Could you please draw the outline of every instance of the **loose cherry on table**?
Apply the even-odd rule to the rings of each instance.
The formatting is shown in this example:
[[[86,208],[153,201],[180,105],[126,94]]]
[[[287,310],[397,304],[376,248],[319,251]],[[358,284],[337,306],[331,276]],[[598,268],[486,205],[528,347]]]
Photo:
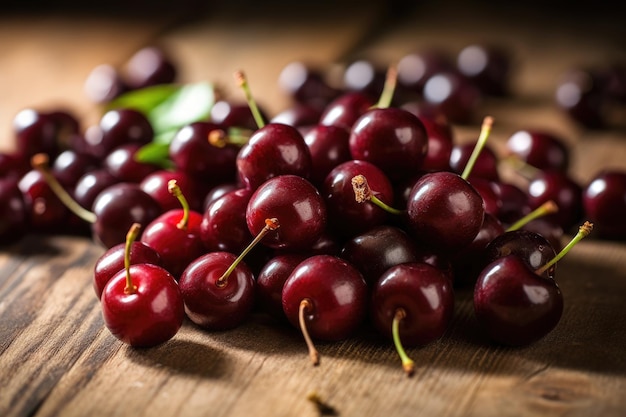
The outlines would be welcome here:
[[[521,346],[530,344],[542,338],[554,329],[560,320],[563,309],[563,295],[554,278],[549,276],[549,272],[560,259],[577,243],[591,232],[593,225],[586,221],[580,228],[578,233],[559,254],[543,265],[536,269],[528,266],[527,260],[515,254],[499,257],[487,265],[478,277],[474,291],[474,308],[477,320],[491,340],[504,345]]]
[[[546,130],[536,129],[525,129],[514,132],[507,140],[505,144],[508,157],[514,157],[519,158],[522,162],[540,170],[553,170],[568,171],[570,160],[570,152],[563,138],[553,133]]]
[[[113,276],[104,287],[101,298],[102,315],[106,326],[116,338],[134,347],[150,347],[158,345],[167,341],[174,337],[182,325],[185,315],[182,296],[178,285],[171,274],[163,268],[149,263],[130,264],[130,248],[137,235],[140,228],[140,224],[133,224],[129,230],[125,246],[125,267]]]
[[[454,312],[454,295],[452,283],[445,273],[431,265],[417,262],[410,262],[394,266],[384,272],[372,289],[370,312],[374,326],[383,335],[393,340],[397,350],[401,358],[404,370],[410,376],[414,371],[414,364],[404,350],[403,346],[425,345],[442,337],[449,326]]]
[[[141,241],[154,249],[161,257],[163,266],[177,279],[189,263],[206,252],[206,248],[201,238],[200,225],[204,216],[198,212],[190,209],[187,201],[176,181],[171,179],[167,186],[170,194],[178,200],[181,208],[168,210],[146,225],[141,236]]]
[[[284,284],[282,292],[282,304],[285,314],[292,325],[301,330],[308,348],[311,360],[314,365],[319,364],[319,354],[313,343],[315,339],[330,341],[342,340],[352,335],[363,322],[366,314],[368,294],[367,286],[360,272],[352,265],[339,257],[328,255],[316,255],[308,258],[300,263],[293,271]]]
[[[277,230],[281,226],[277,218],[266,218],[264,227],[238,256],[230,252],[218,251],[206,253],[192,261],[183,272],[178,281],[184,301],[186,313],[193,322],[203,328],[211,330],[223,330],[233,328],[242,323],[249,315],[254,305],[255,299],[255,281],[252,271],[243,261],[246,255],[269,233]]]
[[[626,212],[626,171],[615,169],[605,169],[595,174],[591,180],[585,186],[583,192],[583,205],[585,214],[596,227],[600,236],[611,239],[620,239],[622,240],[626,238],[626,219],[623,217]]]

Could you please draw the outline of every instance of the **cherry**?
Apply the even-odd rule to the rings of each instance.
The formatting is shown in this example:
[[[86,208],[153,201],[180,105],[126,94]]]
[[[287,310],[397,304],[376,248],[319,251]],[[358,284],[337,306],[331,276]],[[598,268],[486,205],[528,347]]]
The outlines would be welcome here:
[[[583,216],[582,194],[583,190],[581,186],[565,172],[552,170],[541,171],[529,182],[527,191],[529,208],[534,209],[549,200],[555,201],[559,211],[546,217],[555,222],[564,229],[567,230],[579,221]]]
[[[371,301],[370,314],[375,328],[383,335],[392,339],[401,358],[404,370],[409,376],[413,374],[414,368],[414,363],[405,353],[403,346],[425,345],[441,338],[449,326],[454,313],[454,294],[451,282],[443,272],[429,264],[414,262],[410,262],[394,266],[385,271],[373,287]]]
[[[422,163],[421,168],[422,171],[452,171],[450,164],[451,155],[454,145],[454,137],[451,124],[445,120],[436,119],[422,115],[418,116],[425,128],[428,139],[427,153]]]
[[[192,321],[203,328],[211,330],[223,330],[236,327],[248,317],[254,305],[255,283],[253,273],[243,261],[244,257],[269,233],[278,229],[280,225],[277,219],[268,217],[265,221],[265,226],[245,249],[237,256],[229,252],[220,251],[207,253],[192,261],[182,273],[179,282],[185,305],[185,310]]]
[[[224,100],[219,100],[211,108],[210,120],[212,123],[226,127],[235,127],[254,130],[258,127],[255,115],[253,113],[250,108],[248,103],[244,102],[239,103],[231,102]],[[259,109],[259,115],[260,113],[265,121],[266,119],[265,112]]]
[[[344,128],[350,130],[357,119],[375,105],[375,101],[368,95],[364,93],[356,91],[350,91],[342,94],[329,103],[324,109],[320,118],[320,124],[325,125],[330,125]]]
[[[142,145],[135,143],[127,143],[119,146],[113,149],[106,157],[103,162],[103,167],[107,169],[121,182],[132,182],[139,183],[148,175],[158,170],[160,166],[136,160],[136,153],[141,149]]]
[[[298,61],[293,61],[285,65],[279,74],[278,83],[282,90],[298,103],[304,103],[313,108],[321,109],[340,94],[339,90],[329,85],[326,81],[322,70],[309,63]]]
[[[347,241],[341,249],[340,257],[357,267],[362,274],[368,286],[372,287],[386,270],[398,264],[418,261],[418,250],[414,240],[410,238],[405,231],[397,227],[389,225],[380,225],[364,232]]]
[[[31,169],[29,159],[21,155],[14,152],[0,152],[0,178],[5,179],[13,179],[18,180]]]
[[[116,147],[129,143],[133,143],[143,145],[150,143],[154,136],[154,131],[152,126],[147,118],[144,114],[137,110],[129,108],[117,108],[109,110],[103,114],[97,125],[89,126],[85,131],[85,140],[88,146],[88,152],[93,156],[99,159],[104,158]]]
[[[350,134],[346,129],[334,126],[314,125],[302,136],[309,150],[312,164],[310,179],[314,185],[321,187],[329,172],[338,165],[351,159],[349,140]]]
[[[101,64],[92,68],[88,74],[83,84],[83,88],[84,92],[89,99],[94,102],[103,104],[108,103],[122,94],[128,91],[129,87],[126,85],[120,72],[116,67],[110,64]]]
[[[493,181],[499,181],[500,178],[498,168],[499,159],[494,150],[486,144],[478,156],[472,171],[472,177],[478,177]],[[461,174],[468,163],[473,151],[476,147],[476,142],[467,142],[465,143],[455,144],[450,154],[450,159],[449,163],[452,171]]]
[[[124,65],[121,72],[126,85],[131,89],[139,89],[155,85],[172,83],[176,80],[178,73],[177,67],[170,56],[164,48],[154,45],[150,45],[137,50],[128,60]]]
[[[188,203],[176,181],[171,179],[168,185],[168,191],[179,201],[182,208],[168,210],[146,225],[140,240],[154,249],[161,257],[163,266],[177,279],[189,263],[206,252],[206,248],[201,238],[200,225],[203,218],[201,214],[190,209]]]
[[[97,168],[88,172],[87,172],[77,180],[73,190],[73,197],[80,207],[87,209],[91,209],[96,198],[103,190],[112,185],[121,182],[117,178],[110,173],[106,168]]]
[[[345,68],[342,79],[344,89],[348,91],[358,91],[373,97],[379,96],[384,87],[386,75],[380,64],[367,59],[356,59],[348,64]]]
[[[541,170],[556,170],[567,171],[570,159],[569,150],[563,139],[548,131],[535,129],[528,130],[520,130],[512,134],[506,142],[506,148],[509,154],[518,158],[523,162]]]
[[[433,75],[427,80],[423,90],[424,100],[428,103],[437,107],[446,115],[447,119],[454,123],[463,124],[471,122],[474,116],[475,111],[482,100],[482,96],[477,87],[470,82],[467,78],[455,71],[442,71]]]
[[[308,180],[296,175],[281,175],[269,179],[257,188],[250,198],[246,211],[246,220],[250,233],[255,237],[265,226],[265,218],[277,218],[281,225],[280,229],[268,234],[262,243],[274,249],[308,249],[322,236],[326,229],[327,212],[323,199],[315,187]]]
[[[377,166],[392,180],[400,180],[412,176],[420,170],[428,149],[428,138],[423,123],[415,116],[409,112],[400,108],[388,107],[369,110],[356,120],[351,131],[349,142],[352,159],[367,161]]]
[[[491,96],[507,96],[510,92],[510,74],[512,67],[510,52],[498,45],[492,44],[471,44],[464,47],[458,54],[456,63],[458,71],[469,79],[483,94]]]
[[[163,268],[153,264],[144,263],[130,265],[130,247],[138,233],[139,225],[135,224],[129,229],[126,244],[124,269],[115,274],[105,286],[101,297],[102,315],[106,326],[116,338],[134,347],[152,347],[170,340],[178,331],[182,325],[185,316],[182,296],[178,286],[172,275]]]
[[[46,153],[53,159],[58,152],[58,147],[57,138],[58,128],[53,119],[46,112],[31,108],[26,108],[19,111],[13,118],[13,129],[15,137],[16,152],[24,158],[29,158],[38,153]]]
[[[285,253],[274,256],[262,267],[257,276],[256,281],[256,299],[260,310],[268,314],[273,318],[280,321],[287,320],[282,307],[282,292],[284,284],[289,276],[298,265],[309,256],[302,253]]]
[[[210,132],[222,129],[222,126],[212,122],[198,121],[182,127],[175,135],[169,147],[169,156],[176,168],[188,174],[197,181],[212,184],[234,181],[236,174],[235,161],[240,148],[232,144],[226,144],[222,146],[216,146],[209,141]]]
[[[220,184],[210,187],[209,191],[205,194],[204,199],[202,206],[203,208],[202,212],[206,211],[211,203],[227,193],[242,188],[240,184],[233,182],[228,182]]]
[[[474,308],[477,319],[492,340],[505,345],[521,346],[530,344],[542,338],[554,329],[560,320],[563,310],[563,294],[554,279],[543,274],[549,270],[579,241],[590,233],[592,228],[591,223],[586,222],[568,245],[555,257],[538,269],[531,268],[524,259],[514,254],[508,255],[498,258],[486,266],[479,276],[474,291]]]
[[[491,183],[500,202],[500,206],[498,212],[498,217],[504,224],[512,223],[532,210],[528,205],[528,198],[527,193],[518,186],[508,182],[498,181]]]
[[[93,272],[93,287],[98,299],[100,299],[105,286],[114,275],[125,268],[126,243],[122,242],[106,250],[95,262]],[[142,242],[134,240],[131,244],[129,250],[129,260],[130,264],[151,264],[163,267],[161,257],[153,248]]]
[[[298,128],[304,128],[315,125],[317,124],[321,115],[321,110],[311,105],[297,103],[275,115],[275,116],[270,119],[270,123],[277,123],[289,125]]]
[[[367,311],[367,286],[360,272],[353,266],[341,258],[329,255],[316,255],[308,258],[300,263],[293,271],[284,284],[282,295],[282,301],[283,309],[290,323],[295,327],[301,329],[309,350],[309,354],[314,365],[319,364],[319,355],[312,341],[314,339],[333,341],[344,339],[352,335],[363,322]]]
[[[32,169],[18,181],[18,187],[22,194],[25,205],[28,218],[27,222],[30,226],[32,230],[43,233],[62,233],[69,216],[69,211],[50,186],[47,179],[42,173],[35,169]]]
[[[54,161],[51,169],[53,174],[63,186],[72,189],[83,175],[97,168],[99,164],[97,163],[95,159],[87,155],[75,151],[71,149],[67,149],[58,154]]]
[[[431,47],[411,52],[401,57],[397,64],[398,74],[398,84],[404,88],[412,90],[420,96],[423,94],[423,89],[426,82],[431,76],[439,72],[452,70],[454,65],[449,55],[444,51],[437,48]]]
[[[626,222],[624,218],[624,213],[626,213],[626,172],[615,169],[606,169],[598,172],[593,177],[585,186],[583,192],[583,205],[585,214],[593,223],[597,228],[599,235],[606,238],[623,240],[626,239]]]
[[[228,192],[217,198],[209,204],[203,215],[200,225],[200,236],[206,248],[210,251],[223,251],[235,253],[241,252],[252,238],[246,219],[246,210],[251,197],[254,191],[248,188],[240,188]]]
[[[180,207],[180,202],[172,196],[168,189],[168,184],[171,180],[175,180],[177,185],[179,186],[188,203],[191,210],[199,211],[203,211],[203,207],[205,195],[203,191],[204,187],[199,184],[191,175],[184,171],[180,170],[159,169],[148,174],[139,182],[140,188],[156,200],[159,204],[163,212]]]
[[[374,204],[363,204],[355,199],[353,180],[355,176],[360,175],[368,183],[372,195],[384,202],[391,204],[394,199],[394,192],[390,181],[380,168],[366,161],[354,160],[349,160],[335,167],[326,177],[322,190],[324,198],[328,211],[329,228],[340,236],[350,237],[368,230],[372,227],[385,223],[388,218],[387,212]]]
[[[24,197],[15,180],[8,178],[0,178],[0,246],[2,246],[16,242],[25,235],[29,227],[27,207]]]
[[[607,124],[605,87],[602,79],[592,70],[585,68],[572,68],[561,75],[560,79],[557,82],[555,93],[555,102],[556,106],[573,120],[583,126],[590,128],[603,128]]]

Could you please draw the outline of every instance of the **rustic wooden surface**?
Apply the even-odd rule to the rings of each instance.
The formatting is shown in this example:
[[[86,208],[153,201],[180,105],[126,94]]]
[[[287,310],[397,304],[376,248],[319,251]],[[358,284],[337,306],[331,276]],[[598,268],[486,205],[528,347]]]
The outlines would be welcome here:
[[[45,237],[32,235],[0,251],[0,416],[314,416],[320,413],[306,397],[313,391],[341,416],[623,416],[626,412],[626,243],[587,238],[559,264],[558,278],[566,301],[563,319],[552,333],[530,347],[511,349],[488,344],[474,322],[470,292],[459,291],[454,323],[443,339],[426,347],[408,349],[418,368],[411,380],[402,373],[392,346],[367,330],[344,342],[320,344],[321,366],[311,367],[298,331],[276,325],[258,315],[235,331],[207,333],[187,322],[173,340],[155,348],[139,350],[122,345],[103,325],[99,305],[91,286],[92,266],[104,249],[81,237]],[[176,13],[143,19],[55,15],[0,14],[0,148],[11,148],[11,118],[21,107],[67,105],[89,120],[98,114],[81,89],[89,69],[102,62],[119,63],[140,46],[157,41],[173,48],[187,81],[211,80],[228,87],[234,70],[245,69],[258,99],[273,113],[290,105],[275,84],[280,69],[293,58],[335,63],[356,56],[376,56],[383,60],[395,60],[411,49],[436,44],[455,52],[469,42],[492,38],[510,46],[519,58],[514,85],[516,98],[485,103],[484,113],[495,116],[493,143],[497,147],[517,128],[532,126],[553,128],[573,146],[573,176],[584,183],[602,166],[626,167],[626,131],[590,132],[575,125],[554,108],[550,98],[559,72],[578,62],[598,62],[613,56],[624,58],[623,44],[613,43],[614,35],[625,33],[611,18],[594,26],[571,24],[549,25],[549,17],[485,12],[454,4],[463,10],[425,4],[399,19],[389,20],[383,3],[330,9],[325,14],[305,13],[307,20],[277,13],[261,19],[234,14],[225,7],[186,22]],[[479,124],[457,127],[459,141],[474,137]]]

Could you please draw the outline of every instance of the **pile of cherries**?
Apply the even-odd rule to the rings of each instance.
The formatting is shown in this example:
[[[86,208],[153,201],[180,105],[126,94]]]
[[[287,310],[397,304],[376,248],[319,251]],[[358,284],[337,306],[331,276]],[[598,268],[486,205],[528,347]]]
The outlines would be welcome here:
[[[522,130],[510,135],[505,156],[497,155],[487,143],[493,119],[486,117],[476,142],[460,144],[454,138],[452,125],[467,119],[469,89],[479,95],[504,94],[507,60],[490,49],[476,46],[458,56],[472,71],[443,65],[443,58],[432,51],[412,54],[387,70],[381,85],[376,76],[359,87],[347,82],[359,61],[346,67],[344,84],[340,89],[327,81],[322,72],[299,62],[286,67],[279,80],[294,98],[294,106],[268,120],[264,111],[257,106],[243,73],[235,74],[246,100],[238,103],[217,101],[209,120],[195,121],[179,129],[169,145],[168,166],[143,162],[135,154],[154,139],[154,131],[145,114],[130,107],[106,110],[97,124],[84,129],[70,111],[24,109],[14,118],[16,152],[0,154],[0,244],[11,244],[27,233],[79,233],[93,237],[107,249],[94,265],[94,289],[101,302],[105,323],[114,335],[131,346],[150,347],[172,339],[186,318],[207,331],[238,327],[256,310],[301,330],[314,363],[320,361],[314,340],[335,341],[347,338],[368,325],[393,341],[409,375],[413,365],[403,346],[423,346],[443,336],[453,318],[456,288],[473,288],[476,317],[491,340],[507,345],[525,345],[542,338],[556,326],[563,311],[563,298],[555,279],[557,261],[595,226],[599,236],[626,240],[626,172],[606,171],[582,188],[568,176],[569,152],[562,140],[546,131]],[[175,81],[175,64],[151,47],[152,57],[134,77],[134,89]],[[504,161],[514,162],[528,181],[527,190],[502,180],[497,166]],[[116,85],[122,78],[115,68],[106,67],[103,87]],[[481,71],[466,62],[481,50],[484,62]],[[450,94],[440,101],[427,98],[440,87]],[[100,96],[104,102],[132,88],[127,87]],[[421,58],[429,76],[419,76],[416,62]],[[573,239],[564,245],[563,235],[579,227]],[[93,89],[95,75],[87,81]]]

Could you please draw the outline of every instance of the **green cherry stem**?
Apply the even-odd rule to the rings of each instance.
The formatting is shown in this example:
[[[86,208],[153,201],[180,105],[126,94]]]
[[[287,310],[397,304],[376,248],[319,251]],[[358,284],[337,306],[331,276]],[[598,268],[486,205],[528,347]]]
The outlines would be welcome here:
[[[178,199],[182,207],[183,215],[176,227],[181,230],[186,230],[188,225],[189,216],[190,208],[187,200],[184,196],[180,187],[175,179],[171,179],[168,183],[168,192]]]
[[[249,106],[254,118],[257,125],[259,129],[265,126],[265,122],[258,107],[256,102],[253,97],[246,77],[243,71],[236,71],[234,75],[236,81],[238,85],[243,91],[245,95],[246,100]]]
[[[225,287],[228,283],[228,279],[230,275],[235,269],[247,254],[252,250],[255,245],[261,241],[266,234],[279,228],[280,226],[278,219],[275,218],[265,219],[265,226],[257,235],[253,240],[241,253],[233,262],[220,278],[216,281],[216,285],[220,288]]]
[[[126,285],[124,289],[124,294],[133,294],[137,291],[137,287],[133,283],[131,278],[130,269],[130,262],[131,248],[132,244],[136,239],[142,226],[138,223],[133,223],[127,233],[126,237],[124,257],[124,266],[126,274]]]
[[[396,87],[397,83],[397,68],[392,64],[388,69],[386,75],[385,83],[381,94],[377,103],[372,107],[377,108],[386,108],[390,107]]]
[[[405,372],[409,377],[413,375],[415,366],[414,362],[406,353],[400,339],[399,330],[399,325],[402,320],[406,317],[406,311],[402,308],[396,308],[394,316],[392,323],[392,336],[395,347],[399,355],[402,362],[402,366]]]
[[[208,140],[211,145],[219,148],[223,148],[227,145],[230,144],[238,146],[242,146],[247,143],[252,133],[249,129],[234,127],[229,127],[226,131],[219,129],[214,129],[209,133]]]
[[[483,120],[479,137],[471,155],[467,163],[461,176],[463,179],[467,180],[481,152],[484,147],[491,132],[493,124],[493,117],[487,115]]]
[[[46,182],[54,193],[65,206],[80,218],[89,223],[96,223],[96,215],[92,212],[80,206],[68,192],[64,188],[57,179],[51,172],[49,168],[49,156],[43,153],[35,154],[31,159],[31,166],[42,174]]]
[[[558,212],[558,206],[553,200],[549,200],[544,203],[532,211],[515,222],[506,229],[507,232],[516,230],[520,229],[531,221],[544,216],[550,214]]]
[[[382,209],[391,214],[398,215],[402,215],[404,211],[392,207],[385,203],[373,194],[371,189],[365,176],[360,173],[352,178],[351,182],[355,196],[355,200],[359,203],[362,203],[366,201],[370,201]]]
[[[593,228],[593,224],[587,221],[585,221],[583,225],[579,227],[579,231],[561,251],[553,258],[543,266],[539,268],[535,271],[538,275],[542,275],[546,271],[555,264],[569,252],[571,248],[584,238],[590,234]]]

